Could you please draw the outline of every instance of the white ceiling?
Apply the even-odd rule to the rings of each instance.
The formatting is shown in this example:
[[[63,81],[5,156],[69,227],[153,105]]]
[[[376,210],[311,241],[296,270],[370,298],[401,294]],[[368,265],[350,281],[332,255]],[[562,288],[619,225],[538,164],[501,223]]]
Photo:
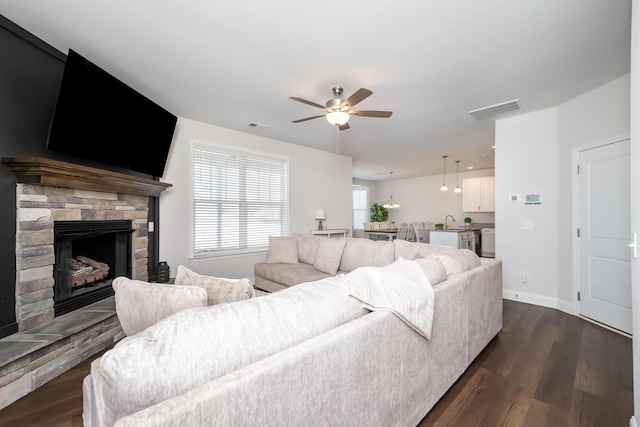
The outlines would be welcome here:
[[[448,155],[447,171],[455,170],[454,161],[460,159],[460,171],[470,166],[480,169],[493,167],[494,121],[476,121],[468,111],[519,98],[527,112],[555,106],[630,72],[630,36],[631,0],[456,0],[356,1],[244,0],[222,1],[184,0],[50,0],[0,0],[0,13],[65,54],[70,47],[178,116],[327,151],[353,156],[353,177],[373,180],[388,179],[391,170],[395,179],[442,174],[443,155]],[[355,109],[394,111],[390,118],[351,117],[349,130],[339,132],[323,118],[293,124],[294,120],[324,113],[320,109],[288,99],[293,95],[321,104],[333,97],[333,86],[344,87],[344,99],[362,86],[374,92]],[[251,122],[267,126],[263,128],[249,128]]]

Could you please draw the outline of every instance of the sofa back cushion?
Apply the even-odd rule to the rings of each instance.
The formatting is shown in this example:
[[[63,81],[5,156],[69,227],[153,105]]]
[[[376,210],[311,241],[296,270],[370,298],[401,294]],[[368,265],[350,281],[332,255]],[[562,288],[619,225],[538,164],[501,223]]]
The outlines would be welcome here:
[[[93,400],[100,403],[100,417],[106,425],[112,425],[120,418],[175,396],[288,348],[368,313],[357,300],[349,297],[340,278],[332,277],[320,281],[305,283],[265,296],[234,303],[182,311],[163,320],[135,336],[125,338],[92,364],[91,375]]]
[[[455,252],[457,249],[452,248],[447,246],[435,245],[417,242],[411,242],[401,239],[395,239],[393,243],[395,247],[395,259],[403,258],[406,259],[415,259],[417,255],[424,257],[434,254],[449,253]]]
[[[426,258],[418,256],[418,257],[414,259],[422,269],[429,283],[433,286],[438,284],[447,280],[447,274],[445,266],[439,260],[432,258]]]
[[[481,261],[475,252],[467,249],[459,249],[449,253],[445,252],[437,254],[432,254],[426,257],[429,258],[436,259],[442,263],[446,269],[447,277],[450,277],[456,274],[460,274],[472,269],[481,265]]]
[[[300,262],[312,265],[314,264],[320,240],[320,238],[314,236],[300,235],[298,242],[298,257]]]
[[[392,242],[379,240],[377,241],[361,238],[345,238],[345,246],[340,264],[339,270],[345,272],[349,272],[361,267],[368,266],[379,267],[391,264],[394,260],[394,247]]]

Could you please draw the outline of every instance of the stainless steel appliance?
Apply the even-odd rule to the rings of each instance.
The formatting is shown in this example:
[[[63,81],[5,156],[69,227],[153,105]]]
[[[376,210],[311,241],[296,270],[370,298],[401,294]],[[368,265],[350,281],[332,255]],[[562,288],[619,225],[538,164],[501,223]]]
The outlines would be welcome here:
[[[481,245],[481,249],[482,257],[491,257],[491,258],[495,257],[495,228],[482,228]]]

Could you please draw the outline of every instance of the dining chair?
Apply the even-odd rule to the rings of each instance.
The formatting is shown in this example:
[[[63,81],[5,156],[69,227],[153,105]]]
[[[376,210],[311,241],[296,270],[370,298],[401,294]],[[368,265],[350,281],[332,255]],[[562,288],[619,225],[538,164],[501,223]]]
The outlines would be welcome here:
[[[413,225],[414,232],[416,237],[416,242],[424,243],[428,243],[429,241],[425,223],[423,222],[414,222]]]
[[[407,237],[408,225],[407,223],[401,223],[399,227],[397,237],[395,238],[399,239],[406,240]]]
[[[408,223],[407,226],[406,236],[405,240],[409,241],[414,242],[417,240],[417,235],[414,228],[413,223]]]

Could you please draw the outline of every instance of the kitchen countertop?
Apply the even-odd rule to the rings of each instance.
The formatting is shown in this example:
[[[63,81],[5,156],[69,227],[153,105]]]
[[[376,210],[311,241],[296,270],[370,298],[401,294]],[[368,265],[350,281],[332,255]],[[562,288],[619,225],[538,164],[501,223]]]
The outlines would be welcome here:
[[[431,232],[435,231],[436,232],[455,232],[460,233],[458,232],[475,231],[479,231],[482,229],[480,228],[475,227],[465,228],[459,228],[451,227],[445,230],[430,230]]]
[[[466,231],[470,231],[479,232],[484,228],[494,228],[495,226],[494,224],[490,223],[477,223],[479,224],[474,224],[470,227],[451,227],[451,226],[446,230],[431,230],[429,231],[450,232],[457,232],[457,233]]]

